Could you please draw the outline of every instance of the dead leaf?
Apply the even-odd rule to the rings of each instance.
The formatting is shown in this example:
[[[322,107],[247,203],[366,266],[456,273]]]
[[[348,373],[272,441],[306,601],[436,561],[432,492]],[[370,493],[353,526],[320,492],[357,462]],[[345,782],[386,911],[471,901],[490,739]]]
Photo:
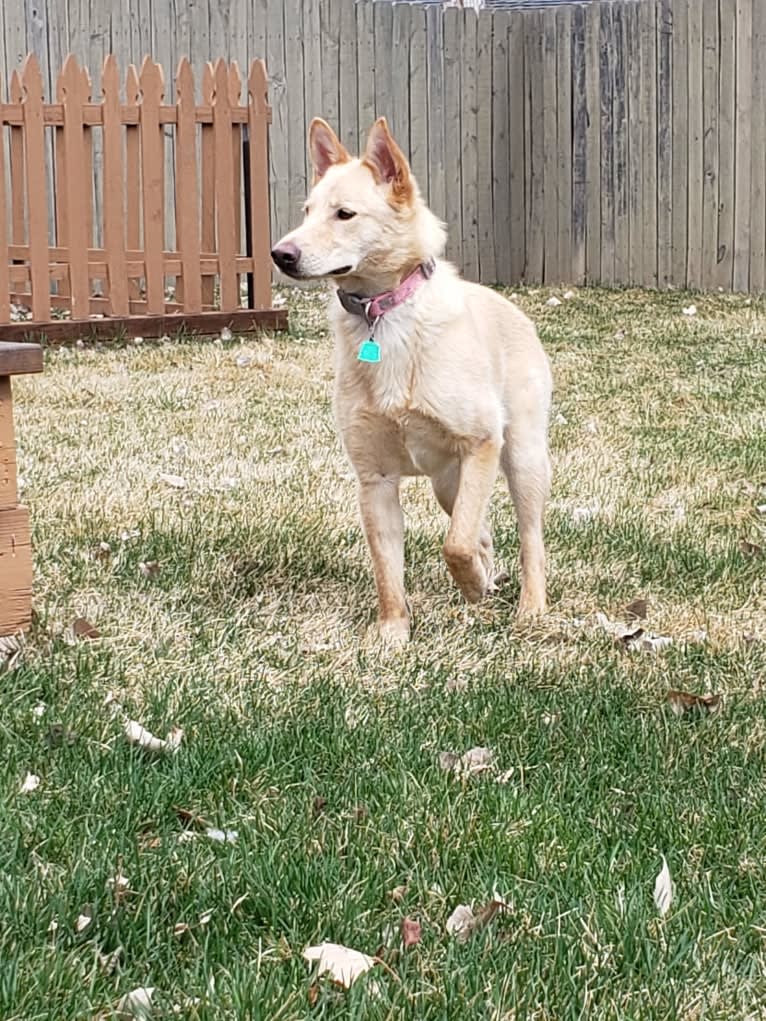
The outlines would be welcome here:
[[[72,628],[72,632],[75,639],[87,640],[93,640],[101,637],[100,633],[85,617],[78,617],[73,621]]]
[[[378,963],[376,959],[368,955],[341,945],[326,942],[316,946],[306,947],[303,952],[303,957],[308,963],[317,963],[317,975],[329,974],[333,981],[348,989],[358,978],[367,972]]]
[[[465,778],[483,772],[492,768],[494,764],[494,753],[490,748],[478,746],[471,749],[459,757],[451,752],[440,752],[438,762],[441,769],[454,772],[459,776]]]
[[[402,919],[400,930],[403,944],[405,949],[420,943],[421,939],[421,926],[419,922],[408,917]]]
[[[697,695],[678,690],[670,690],[667,694],[667,700],[672,710],[676,715],[681,716],[689,712],[698,712],[704,714],[714,714],[720,709],[721,701],[720,694]]]
[[[674,887],[668,866],[665,858],[663,854],[662,859],[662,868],[655,881],[654,894],[654,898],[655,904],[661,916],[665,916],[670,908],[674,894]]]
[[[319,993],[319,988],[318,984],[314,983],[308,988],[308,999],[310,1008],[313,1008],[316,1004],[318,999]]]
[[[390,894],[392,900],[396,903],[400,903],[406,895],[407,889],[406,883],[394,888]]]
[[[167,752],[174,753],[178,751],[183,737],[183,730],[178,727],[173,728],[168,734],[166,739],[157,738],[139,723],[133,720],[128,720],[124,725],[124,733],[129,742],[143,748],[152,753]]]
[[[488,925],[498,912],[507,910],[511,907],[506,900],[495,891],[491,900],[484,905],[475,912],[470,905],[459,905],[448,919],[446,924],[447,932],[452,935],[460,942],[466,942],[477,932]]]
[[[111,547],[109,543],[103,541],[100,542],[91,549],[91,558],[100,561],[107,561],[111,556]]]
[[[39,787],[41,782],[40,777],[35,774],[28,772],[21,786],[20,791],[22,793],[30,793],[34,791]]]
[[[9,672],[13,670],[20,662],[24,647],[24,639],[22,634],[18,636],[0,636],[0,668]]]
[[[440,752],[438,758],[438,763],[440,768],[445,771],[450,771],[454,770],[458,763],[460,757],[453,752]]]
[[[633,600],[625,607],[625,616],[628,621],[635,620],[642,620],[646,619],[648,611],[648,604],[645,598],[640,597]]]
[[[238,838],[238,832],[235,830],[221,830],[216,828],[208,827],[205,831],[205,835],[212,841],[220,843],[235,843]]]
[[[123,946],[119,946],[108,955],[99,950],[97,955],[99,966],[106,975],[112,975],[117,968],[124,953]]]
[[[160,473],[158,477],[160,481],[173,488],[180,489],[186,489],[188,484],[186,478],[182,476],[173,474]]]
[[[75,931],[79,934],[86,930],[93,923],[93,916],[92,909],[88,908],[84,908],[77,918],[74,924]]]
[[[187,933],[191,932],[192,928],[188,923],[182,922],[174,924],[173,935],[179,938]]]
[[[742,539],[739,544],[740,551],[747,556],[757,557],[761,555],[763,551],[762,546],[745,539]]]
[[[116,1014],[120,1021],[135,1021],[133,1020],[146,1021],[152,1016],[152,1001],[155,991],[155,987],[139,987],[124,995],[118,1002],[116,1006]]]
[[[160,566],[158,561],[152,560],[153,561],[140,562],[138,566],[140,572],[145,578],[152,579],[156,578],[160,572]]]
[[[317,795],[314,799],[312,805],[312,815],[315,819],[324,812],[327,804],[327,799],[320,795]]]
[[[623,643],[628,650],[633,651],[649,652],[656,653],[674,644],[674,638],[666,636],[660,636],[645,632],[640,628],[638,633],[623,639]]]

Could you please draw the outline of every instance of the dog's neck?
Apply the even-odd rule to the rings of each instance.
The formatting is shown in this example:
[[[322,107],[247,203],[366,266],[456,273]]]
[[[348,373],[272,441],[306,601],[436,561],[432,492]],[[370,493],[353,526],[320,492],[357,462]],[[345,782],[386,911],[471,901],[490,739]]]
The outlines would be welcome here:
[[[336,288],[362,298],[373,298],[381,294],[396,290],[406,278],[410,276],[420,265],[429,261],[428,256],[410,261],[400,269],[387,273],[376,273],[375,277],[363,275],[349,275],[336,282]]]

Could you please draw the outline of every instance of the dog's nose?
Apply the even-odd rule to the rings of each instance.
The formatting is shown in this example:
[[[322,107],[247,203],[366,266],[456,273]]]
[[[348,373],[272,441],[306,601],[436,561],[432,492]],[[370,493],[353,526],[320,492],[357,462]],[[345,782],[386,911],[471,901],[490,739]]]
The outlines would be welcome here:
[[[272,250],[271,255],[274,262],[280,269],[287,272],[294,271],[298,264],[301,253],[300,249],[292,242],[284,242],[279,244]]]

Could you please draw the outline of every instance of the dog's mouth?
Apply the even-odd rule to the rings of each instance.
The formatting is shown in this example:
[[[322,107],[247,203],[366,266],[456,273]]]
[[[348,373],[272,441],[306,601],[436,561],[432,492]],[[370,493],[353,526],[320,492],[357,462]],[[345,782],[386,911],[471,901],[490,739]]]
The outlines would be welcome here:
[[[345,265],[334,270],[329,274],[332,276],[342,276],[346,275],[351,272],[353,266],[349,265]]]

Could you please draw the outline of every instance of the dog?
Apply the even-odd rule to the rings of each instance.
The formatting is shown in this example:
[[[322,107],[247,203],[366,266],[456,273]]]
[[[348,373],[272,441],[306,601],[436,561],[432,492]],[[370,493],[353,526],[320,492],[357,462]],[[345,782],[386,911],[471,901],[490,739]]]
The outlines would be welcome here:
[[[378,598],[378,628],[383,640],[399,645],[409,640],[410,620],[404,585],[404,528],[399,493],[402,476],[428,475],[438,503],[451,519],[442,552],[452,576],[466,599],[473,604],[494,589],[493,541],[487,523],[488,504],[499,467],[504,472],[517,515],[520,541],[520,616],[545,613],[546,593],[543,517],[551,476],[547,437],[553,383],[550,365],[531,320],[498,293],[465,280],[442,257],[446,239],[445,227],[424,203],[405,157],[382,116],[371,128],[363,156],[352,158],[326,121],[316,117],[310,125],[308,143],[315,176],[301,225],[280,240],[271,253],[278,270],[297,280],[330,280],[334,288],[329,311],[335,339],[335,415],[341,438],[356,475],[362,525],[371,556]]]

